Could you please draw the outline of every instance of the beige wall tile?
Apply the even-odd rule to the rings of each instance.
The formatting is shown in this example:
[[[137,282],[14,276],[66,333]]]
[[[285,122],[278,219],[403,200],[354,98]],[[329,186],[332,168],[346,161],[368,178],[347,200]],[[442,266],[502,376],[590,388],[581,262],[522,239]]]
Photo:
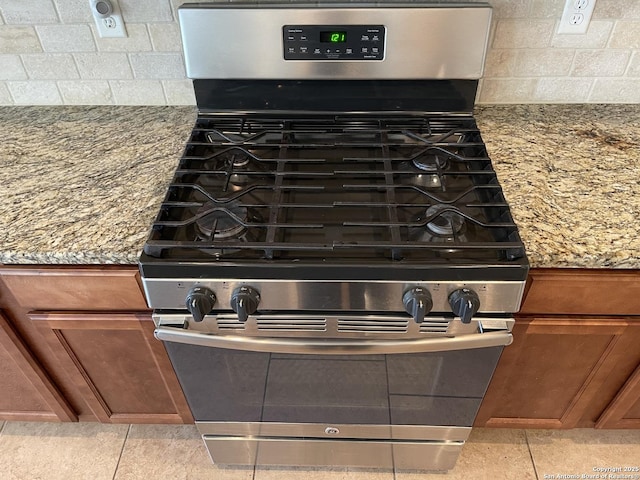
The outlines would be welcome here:
[[[152,48],[146,25],[142,24],[130,24],[126,23],[128,37],[124,38],[100,38],[93,24],[91,28],[94,34],[98,50],[109,52],[140,52],[153,50]]]
[[[14,479],[79,480],[91,479],[96,480],[112,480],[128,427],[127,425],[106,425],[94,423],[47,423],[7,422],[0,436],[0,461],[3,478]]]
[[[196,103],[192,80],[166,80],[162,82],[168,105],[195,105]]]
[[[631,78],[627,79],[621,79],[613,78],[611,79],[596,79],[592,93],[589,99],[590,102],[601,103],[640,103],[640,80]]]
[[[640,21],[617,21],[612,32],[609,47],[614,48],[627,48],[640,49]]]
[[[127,79],[133,78],[133,76],[127,53],[120,53],[100,52],[98,53],[78,53],[74,55],[78,68],[81,77],[85,79],[102,79],[106,80]]]
[[[527,17],[530,11],[530,0],[492,0],[490,3],[493,8],[493,13],[496,18],[522,18]]]
[[[484,78],[483,85],[479,97],[480,103],[532,103],[538,79],[498,79]]]
[[[553,0],[533,0],[530,15],[531,18],[550,18],[559,19],[563,12],[564,2]]]
[[[53,80],[60,79],[70,79],[79,78],[78,70],[71,54],[62,53],[60,54],[26,54],[21,57],[28,75],[32,79],[49,79]]]
[[[640,2],[637,0],[598,0],[595,7],[592,18],[596,19],[603,18],[629,18],[629,19],[633,18],[640,19]]]
[[[579,103],[587,101],[593,83],[593,79],[565,78],[541,78],[538,83],[533,99],[534,103],[538,102],[543,103]]]
[[[625,76],[632,77],[640,77],[640,51],[636,51],[633,56],[629,64],[628,69]]]
[[[166,104],[166,100],[164,94],[160,81],[146,80],[117,80],[109,82],[113,93],[114,99],[116,104],[129,105],[161,105]]]
[[[60,18],[63,23],[89,23],[93,21],[93,17],[87,0],[54,0]]]
[[[110,87],[107,81],[77,80],[79,81],[58,81],[58,87],[65,104],[76,105],[104,105],[113,103],[113,98]]]
[[[493,49],[488,52],[485,64],[485,70],[484,75],[486,78],[497,77],[509,77],[514,75],[515,67],[518,50],[512,49]]]
[[[2,25],[4,26],[0,26],[0,53],[24,53],[41,52],[42,48],[39,40],[33,27],[19,27]]]
[[[514,69],[514,76],[539,77],[567,75],[571,69],[575,53],[574,49],[520,49],[518,54]]]
[[[130,54],[130,60],[133,71],[136,78],[147,79],[184,79],[186,74],[184,69],[182,55],[177,53],[142,53],[140,54]]]
[[[6,85],[5,82],[0,81],[0,105],[13,105],[13,100],[11,97],[9,90]]]
[[[120,0],[119,2],[123,17],[125,21],[136,22],[146,22],[169,21],[173,21],[169,0]]]
[[[62,104],[62,99],[56,86],[55,82],[51,81],[32,80],[30,81],[11,81],[6,83],[16,104],[33,105],[58,105]]]
[[[182,43],[178,24],[174,23],[158,23],[149,25],[149,31],[154,50],[164,52],[182,52]]]
[[[611,32],[613,28],[614,22],[609,20],[595,20],[590,23],[586,34],[579,35],[567,34],[554,34],[551,45],[554,47],[569,48],[602,48],[606,47]]]
[[[28,78],[22,62],[18,55],[0,55],[0,80],[24,80]]]
[[[497,24],[495,35],[493,42],[493,48],[541,48],[550,45],[551,38],[554,30],[555,24],[554,20],[526,20],[499,20]]]
[[[571,72],[572,76],[588,76],[592,77],[613,76],[619,76],[623,75],[629,62],[631,55],[630,51],[608,49],[610,50],[577,51],[573,68]]]
[[[4,59],[6,66],[0,77],[12,80],[70,80],[77,79],[113,81],[137,79],[162,81],[143,85],[153,85],[146,95],[124,83],[114,87],[113,101],[118,104],[118,98],[137,104],[147,96],[154,105],[161,100],[173,104],[193,104],[193,93],[185,76],[176,11],[178,5],[200,0],[120,0],[128,32],[128,38],[99,38],[86,0],[0,0],[0,14],[5,13],[14,21],[27,23],[21,25],[1,24],[8,18],[0,16],[0,54],[14,56],[12,60]],[[599,0],[588,32],[583,35],[559,35],[555,33],[564,2],[560,0],[492,0],[494,15],[484,77],[478,96],[480,103],[549,102],[575,102],[586,94],[562,87],[575,79],[581,87],[588,81],[612,79],[625,80],[638,78],[640,47],[640,0]],[[631,89],[622,81],[623,88],[608,94],[601,88],[593,98],[615,98]],[[43,50],[60,56],[37,56]],[[16,62],[15,55],[22,56],[23,68]],[[95,51],[111,54],[101,58]],[[35,11],[28,21],[25,12]],[[71,53],[77,69],[69,62]],[[218,0],[226,4],[232,0]],[[570,96],[561,98],[563,92]]]
[[[90,28],[86,25],[48,25],[46,26],[37,26],[36,30],[45,52],[76,52],[95,51],[96,48]]]
[[[7,24],[33,24],[54,23],[58,23],[58,17],[55,9],[52,0],[3,0],[0,3],[0,11]]]

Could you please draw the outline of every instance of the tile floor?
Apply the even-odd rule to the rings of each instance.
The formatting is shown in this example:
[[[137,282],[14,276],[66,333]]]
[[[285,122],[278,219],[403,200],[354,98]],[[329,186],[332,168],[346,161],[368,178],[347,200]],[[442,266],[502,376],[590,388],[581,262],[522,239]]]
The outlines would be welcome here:
[[[599,473],[597,469],[632,467],[640,466],[640,430],[526,430],[474,429],[470,441],[466,444],[455,468],[446,475],[438,474],[347,469],[249,468],[220,468],[211,464],[194,426],[146,425],[107,425],[88,423],[54,423],[0,422],[0,479],[5,480],[73,480],[77,479],[108,480],[142,479],[195,480],[203,479],[222,480],[374,480],[541,479],[584,478],[640,478],[640,472],[628,472],[629,477],[616,477],[606,473]]]

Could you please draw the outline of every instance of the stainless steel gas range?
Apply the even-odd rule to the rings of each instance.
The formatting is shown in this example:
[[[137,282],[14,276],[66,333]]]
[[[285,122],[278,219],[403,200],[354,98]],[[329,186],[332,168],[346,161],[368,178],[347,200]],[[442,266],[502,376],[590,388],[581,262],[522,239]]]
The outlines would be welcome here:
[[[472,114],[478,81],[482,73],[491,17],[489,5],[477,4],[346,5],[254,5],[186,4],[179,9],[187,72],[193,80],[199,115],[140,259],[144,288],[156,322],[156,337],[164,342],[208,450],[215,463],[250,465],[315,465],[447,470],[455,464],[502,351],[511,341],[512,313],[519,309],[528,267],[525,252]]]

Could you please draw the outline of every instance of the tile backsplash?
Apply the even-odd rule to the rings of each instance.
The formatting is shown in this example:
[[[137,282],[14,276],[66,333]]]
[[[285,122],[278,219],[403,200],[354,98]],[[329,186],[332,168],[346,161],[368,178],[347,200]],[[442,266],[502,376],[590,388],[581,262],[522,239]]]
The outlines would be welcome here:
[[[0,105],[112,104],[125,105],[190,105],[195,103],[190,80],[185,78],[176,10],[183,0],[119,0],[128,35],[127,38],[99,38],[87,0],[0,0]],[[640,0],[598,0],[588,31],[585,35],[560,35],[556,33],[564,4],[564,0],[488,0],[494,8],[493,22],[484,78],[480,82],[478,103],[640,103]]]

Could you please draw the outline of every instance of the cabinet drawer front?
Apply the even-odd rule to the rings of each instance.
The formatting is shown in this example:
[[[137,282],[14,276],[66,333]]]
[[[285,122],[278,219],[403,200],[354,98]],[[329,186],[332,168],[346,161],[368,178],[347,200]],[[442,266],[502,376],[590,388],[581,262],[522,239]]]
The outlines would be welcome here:
[[[634,270],[601,270],[535,269],[530,271],[527,288],[520,313],[529,314],[566,314],[589,315],[637,315],[640,311],[640,271]]]
[[[31,309],[54,310],[147,310],[147,306],[138,281],[138,270],[134,267],[120,267],[116,268],[104,267],[45,268],[1,267],[0,272],[1,280],[21,306]]]

